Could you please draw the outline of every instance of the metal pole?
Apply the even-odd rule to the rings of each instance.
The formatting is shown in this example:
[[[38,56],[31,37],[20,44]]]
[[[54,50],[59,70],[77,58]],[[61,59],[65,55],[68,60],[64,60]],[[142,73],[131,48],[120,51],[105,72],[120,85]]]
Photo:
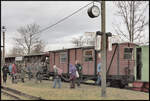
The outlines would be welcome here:
[[[5,63],[5,30],[4,28],[3,35],[3,66]],[[3,27],[5,28],[4,25]]]
[[[106,96],[106,40],[105,25],[105,1],[102,1],[101,4],[101,30],[103,34],[102,35],[102,55],[101,53],[102,57],[102,68],[101,68],[102,70],[101,75],[102,73],[101,78],[102,76],[101,88],[102,86],[101,92],[101,96],[104,97]]]

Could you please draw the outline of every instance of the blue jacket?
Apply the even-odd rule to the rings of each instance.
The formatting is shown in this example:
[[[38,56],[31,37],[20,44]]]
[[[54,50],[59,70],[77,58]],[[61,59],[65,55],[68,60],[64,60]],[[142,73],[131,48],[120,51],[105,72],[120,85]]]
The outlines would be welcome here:
[[[9,71],[11,74],[12,70],[12,65],[9,65]]]
[[[97,66],[97,72],[100,72],[101,70],[101,64],[100,62]]]

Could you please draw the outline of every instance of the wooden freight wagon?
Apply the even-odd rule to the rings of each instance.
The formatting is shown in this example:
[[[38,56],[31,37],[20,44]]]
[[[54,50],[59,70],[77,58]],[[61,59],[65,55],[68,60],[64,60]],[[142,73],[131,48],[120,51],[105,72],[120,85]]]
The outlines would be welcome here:
[[[63,75],[67,77],[70,77],[68,76],[69,72],[69,64],[73,64],[74,65],[76,60],[80,61],[83,67],[82,74],[83,72],[83,81],[86,80],[90,79],[95,80],[97,79],[96,72],[97,74],[97,64],[102,60],[98,56],[99,53],[95,50],[94,46],[90,46],[88,47],[83,47],[67,49],[60,50],[54,51],[49,51],[50,67],[50,71],[52,75],[53,73],[53,65],[55,64],[63,70]],[[134,53],[134,48],[136,45],[132,43],[122,43],[118,44],[116,43],[112,45],[112,51],[107,51],[107,65],[106,69],[107,73],[107,82],[109,82],[113,85],[114,85],[114,81],[117,82],[121,83],[124,85],[128,84],[128,82],[133,82],[134,78],[134,66],[135,62],[134,57],[133,51]],[[101,52],[100,53],[101,55]]]
[[[68,77],[69,71],[69,64],[73,64],[74,65],[76,60],[77,60],[82,64],[83,68],[82,73],[83,71],[84,76],[83,74],[83,77],[87,76],[85,77],[90,77],[95,78],[96,71],[95,66],[96,68],[96,58],[95,54],[96,56],[96,51],[94,50],[94,46],[89,46],[91,47],[83,47],[75,48],[60,50],[55,51],[51,51],[49,52],[50,66],[50,72],[53,72],[53,68],[52,68],[55,63],[58,67],[62,68],[63,72],[64,75]]]
[[[149,45],[143,45],[145,46],[140,46],[136,47],[134,52],[135,54],[135,61],[136,59],[134,71],[135,81],[133,84],[133,89],[136,90],[144,91],[148,92],[149,90]]]
[[[119,43],[114,43],[112,49],[112,51],[108,51],[107,54],[107,81],[110,82],[111,85],[113,86],[117,85],[116,86],[120,85],[118,86],[123,87],[126,85],[128,85],[129,82],[133,82],[135,78],[134,77],[134,71],[135,61],[134,57],[135,57],[134,53],[134,49],[137,45],[133,43],[123,43],[117,44]]]
[[[17,58],[22,58],[21,61],[27,63],[36,63],[37,62],[38,63],[42,61],[45,61],[46,57],[48,57],[46,53],[37,53],[35,54],[31,54],[20,56],[22,55],[18,56],[11,56],[5,57],[5,62],[8,63],[13,63],[17,61]]]
[[[10,63],[14,63],[15,61],[15,56],[9,56],[5,57],[5,63],[9,64]]]
[[[37,54],[33,53],[35,54],[31,54],[25,55],[23,57],[24,59],[23,60],[27,63],[40,63],[41,61],[45,61],[46,57],[46,53],[35,53]]]

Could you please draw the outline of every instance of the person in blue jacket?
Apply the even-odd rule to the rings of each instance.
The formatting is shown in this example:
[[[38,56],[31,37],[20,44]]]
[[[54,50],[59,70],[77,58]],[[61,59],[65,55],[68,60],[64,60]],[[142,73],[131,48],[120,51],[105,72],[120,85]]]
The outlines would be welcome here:
[[[12,71],[12,64],[10,62],[9,67],[9,74],[11,77]]]
[[[101,64],[100,62],[97,66],[97,79],[96,83],[98,86],[101,82]]]

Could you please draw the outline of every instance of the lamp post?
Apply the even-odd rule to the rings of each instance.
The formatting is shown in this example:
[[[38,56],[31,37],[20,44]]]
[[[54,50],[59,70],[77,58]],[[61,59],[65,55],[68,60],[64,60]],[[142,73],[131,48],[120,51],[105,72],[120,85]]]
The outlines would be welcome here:
[[[101,69],[102,71],[101,75],[102,73],[101,78],[102,78],[101,81],[102,81],[101,84],[102,90],[101,91],[101,95],[102,97],[106,97],[106,68],[107,58],[106,60],[107,56],[107,52],[106,43],[107,38],[105,37],[107,37],[105,31],[105,25],[106,27],[105,22],[105,1],[103,0],[101,2],[101,30],[102,32],[98,34],[102,35],[102,48],[101,46],[102,49],[101,50],[102,54],[101,52],[102,56],[102,68]],[[98,17],[100,12],[99,11],[98,7],[96,6],[92,6],[92,7],[88,9],[88,15],[92,18]]]
[[[107,56],[106,58],[107,55],[106,51],[107,53],[106,46],[106,39],[105,26],[106,26],[105,23],[105,1],[103,1],[105,0],[101,1],[101,30],[104,34],[102,36],[102,44],[103,42],[102,47],[102,82],[101,86],[102,86],[101,96],[104,97],[106,96],[106,60]]]
[[[5,26],[2,26],[3,38],[3,66],[5,63],[5,34],[6,30]]]

